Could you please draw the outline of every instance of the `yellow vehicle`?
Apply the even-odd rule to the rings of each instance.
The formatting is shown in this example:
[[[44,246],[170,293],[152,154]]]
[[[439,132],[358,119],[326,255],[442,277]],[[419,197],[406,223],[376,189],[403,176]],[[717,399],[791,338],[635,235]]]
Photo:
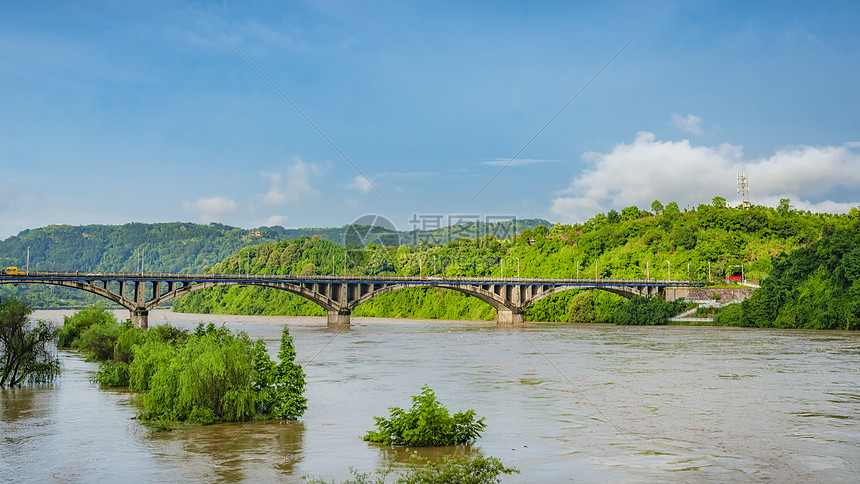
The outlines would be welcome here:
[[[4,272],[5,274],[10,275],[26,275],[25,271],[21,270],[17,267],[13,266],[9,267],[7,267]]]

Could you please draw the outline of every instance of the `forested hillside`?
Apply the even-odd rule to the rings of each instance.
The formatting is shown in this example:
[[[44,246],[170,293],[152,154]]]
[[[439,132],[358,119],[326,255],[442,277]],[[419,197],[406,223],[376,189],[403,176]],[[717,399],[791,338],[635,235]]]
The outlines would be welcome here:
[[[280,226],[245,229],[214,223],[206,225],[187,223],[174,223],[76,226],[56,225],[26,231],[0,242],[0,266],[26,267],[29,247],[29,269],[36,271],[134,272],[142,269],[146,272],[207,272],[216,264],[247,247],[312,236],[337,244],[356,239],[363,241],[390,239],[397,242],[412,243],[430,240],[446,241],[461,234],[478,233],[512,234],[545,222],[541,220],[512,220],[493,224],[475,223],[428,231],[387,231],[381,228],[348,225],[338,228],[312,228],[286,229]],[[79,306],[103,299],[81,291],[42,285],[0,285],[0,297],[16,296],[34,307],[56,307]]]
[[[741,305],[726,308],[717,315],[717,320],[723,324],[743,326],[819,329],[834,329],[855,330],[860,329],[860,220],[855,219],[852,224],[789,254],[784,254],[775,260],[768,278],[763,281],[760,289]]]
[[[690,279],[716,282],[735,273],[755,282],[764,279],[772,268],[772,262],[781,252],[791,252],[848,227],[860,217],[858,209],[846,215],[813,214],[792,210],[787,199],[776,208],[755,206],[745,209],[727,207],[723,198],[715,197],[712,203],[682,212],[674,201],[664,206],[655,200],[651,212],[632,207],[597,215],[583,224],[538,226],[504,241],[490,235],[474,239],[453,240],[447,243],[392,247],[371,245],[364,249],[342,247],[314,237],[249,247],[212,268],[223,273],[243,271],[272,274],[338,274],[476,276],[567,277]],[[494,316],[489,305],[445,289],[414,289],[391,292],[356,308],[355,315],[430,318],[490,319]],[[322,310],[294,295],[251,288],[232,287],[191,294],[176,304],[175,310],[194,312],[299,315],[322,315]],[[586,304],[574,294],[564,294],[536,305],[526,314],[527,320],[577,320],[576,314],[589,314],[592,321],[606,319],[609,305],[618,303],[612,296],[597,291]]]

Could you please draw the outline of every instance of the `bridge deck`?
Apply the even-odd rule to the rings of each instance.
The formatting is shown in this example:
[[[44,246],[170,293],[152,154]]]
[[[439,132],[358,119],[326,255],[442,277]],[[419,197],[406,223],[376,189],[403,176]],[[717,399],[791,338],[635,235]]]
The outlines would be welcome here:
[[[0,281],[41,282],[45,280],[153,282],[220,282],[247,283],[258,282],[274,283],[281,282],[298,284],[305,283],[331,283],[335,282],[358,283],[387,283],[431,285],[435,283],[450,285],[492,284],[497,285],[533,285],[537,284],[561,286],[578,285],[602,285],[638,287],[642,286],[683,287],[696,287],[705,286],[704,282],[681,280],[636,279],[544,278],[457,277],[429,276],[391,276],[325,275],[235,274],[167,273],[82,272],[63,271],[30,271],[30,273],[13,275],[0,274]]]
[[[324,275],[237,274],[142,273],[31,271],[24,274],[0,274],[0,284],[36,283],[66,286],[94,293],[128,308],[135,326],[146,327],[149,310],[168,300],[199,290],[228,285],[250,285],[263,286],[287,291],[313,301],[327,311],[329,324],[334,325],[348,324],[351,311],[358,305],[388,292],[409,287],[437,287],[455,290],[480,299],[496,308],[498,324],[512,324],[523,322],[524,311],[539,300],[570,289],[585,288],[601,289],[627,297],[660,295],[670,300],[686,296],[690,288],[705,285],[700,282],[675,280],[639,279],[509,278],[478,277],[350,276]]]

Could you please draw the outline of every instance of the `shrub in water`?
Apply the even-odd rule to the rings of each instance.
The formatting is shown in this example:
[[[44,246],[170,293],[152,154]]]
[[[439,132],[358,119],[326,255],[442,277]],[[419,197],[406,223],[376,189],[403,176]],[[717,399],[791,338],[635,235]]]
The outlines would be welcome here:
[[[79,311],[69,317],[64,317],[64,323],[58,334],[57,346],[61,348],[68,347],[76,348],[79,347],[81,334],[93,325],[112,322],[116,324],[116,319],[114,315],[106,310],[103,305],[94,305]]]
[[[390,407],[390,419],[374,417],[377,429],[366,434],[363,440],[393,445],[406,445],[419,447],[457,445],[469,442],[479,437],[485,426],[483,417],[475,421],[475,411],[471,409],[465,412],[459,412],[451,416],[446,407],[437,401],[435,393],[425,384],[420,395],[412,397],[412,409],[408,412],[396,407]]]
[[[140,390],[149,389],[142,399],[148,411],[142,417],[147,420],[164,420],[206,424],[224,421],[245,421],[267,413],[280,418],[299,418],[306,409],[306,401],[302,394],[304,390],[304,373],[300,366],[294,363],[295,354],[288,328],[283,329],[280,352],[281,360],[276,366],[270,359],[262,341],[252,342],[245,333],[232,334],[226,327],[216,328],[211,324],[205,329],[201,324],[192,336],[179,349],[158,340],[148,340],[142,345],[135,347],[135,357],[130,368],[131,387]]]

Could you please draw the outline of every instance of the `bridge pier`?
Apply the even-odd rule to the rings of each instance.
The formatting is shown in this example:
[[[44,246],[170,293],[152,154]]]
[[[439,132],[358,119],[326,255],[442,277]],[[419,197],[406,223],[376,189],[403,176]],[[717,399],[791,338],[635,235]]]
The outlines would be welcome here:
[[[133,325],[133,327],[140,328],[144,330],[148,329],[148,310],[142,309],[135,309],[130,311],[130,319]]]
[[[341,326],[350,324],[350,318],[351,310],[345,309],[341,309],[339,310],[331,310],[327,311],[327,326]]]
[[[523,310],[519,309],[509,310],[497,310],[497,325],[509,325],[520,324],[524,323],[524,315]]]

